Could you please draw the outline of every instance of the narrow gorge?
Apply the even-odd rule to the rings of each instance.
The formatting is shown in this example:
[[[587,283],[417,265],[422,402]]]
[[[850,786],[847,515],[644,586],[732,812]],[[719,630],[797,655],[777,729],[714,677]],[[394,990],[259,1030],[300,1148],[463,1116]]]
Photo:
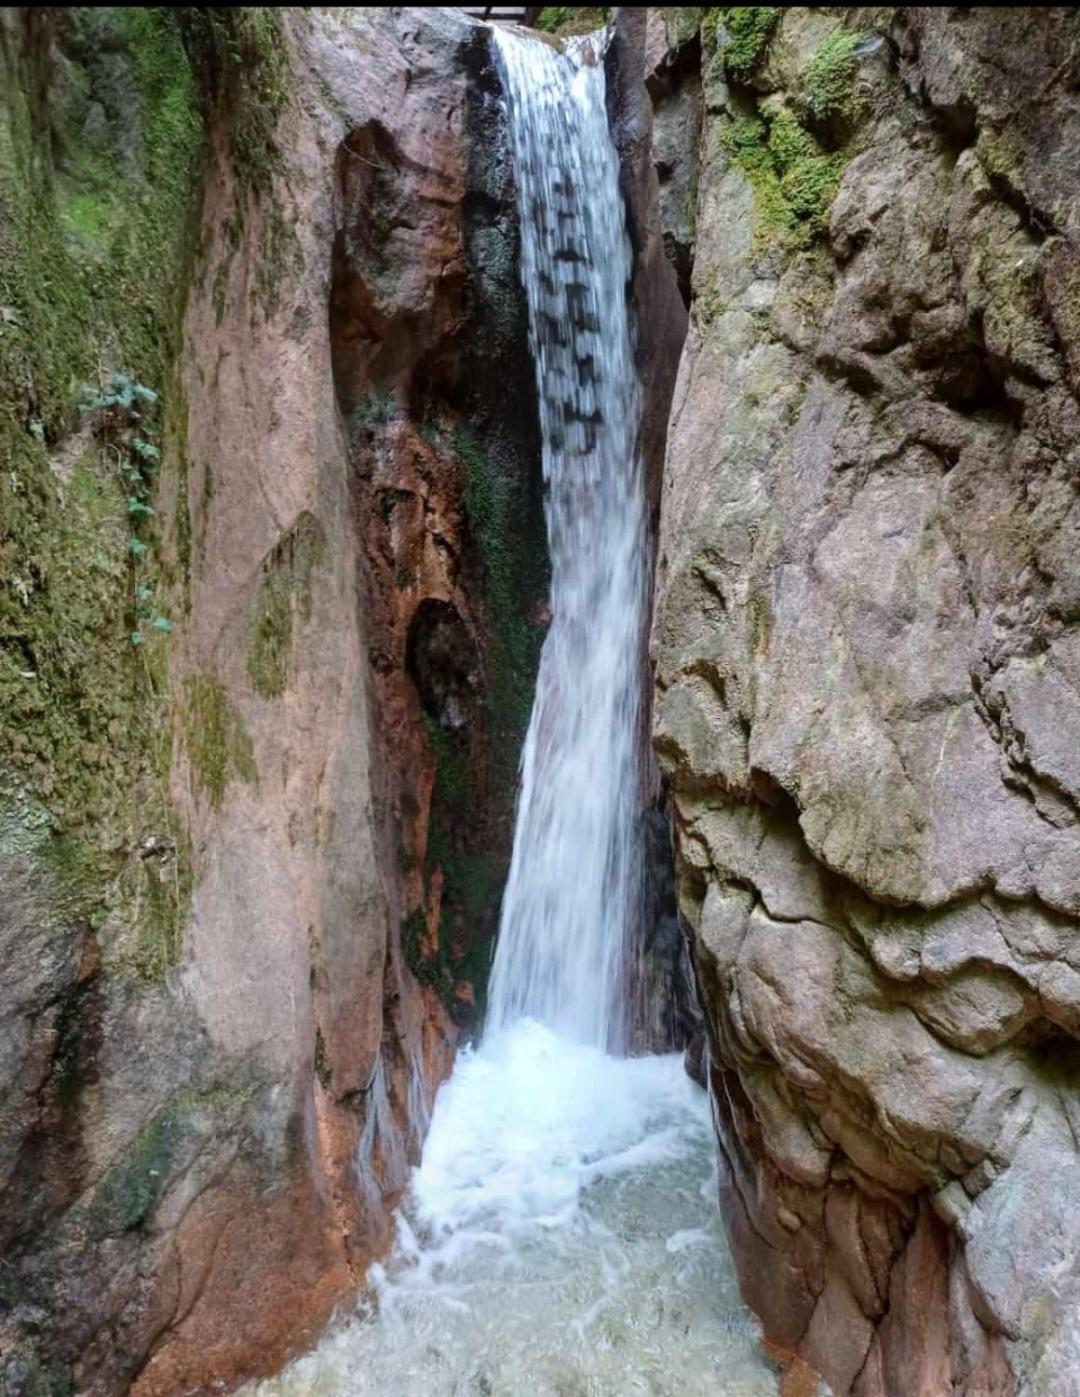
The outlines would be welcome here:
[[[252,1397],[675,1393],[766,1397],[1080,1397],[1080,419],[1080,17],[1063,8],[18,8],[0,10],[0,1386],[10,1397],[167,1397],[242,1389]]]

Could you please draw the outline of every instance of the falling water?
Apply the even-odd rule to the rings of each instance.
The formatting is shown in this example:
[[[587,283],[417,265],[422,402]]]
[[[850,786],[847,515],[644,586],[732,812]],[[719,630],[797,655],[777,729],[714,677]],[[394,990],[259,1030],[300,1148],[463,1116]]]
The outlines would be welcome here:
[[[554,617],[542,652],[533,712],[525,745],[518,819],[490,990],[489,1031],[498,1031],[527,1014],[582,1042],[619,1048],[620,967],[636,863],[632,846],[640,688],[639,652],[645,593],[644,488],[636,441],[641,409],[627,294],[632,267],[614,147],[608,131],[603,63],[597,60],[595,37],[584,38],[568,55],[499,30],[495,34],[509,100],[525,285],[539,400]]]
[[[496,29],[513,139],[526,288],[540,402],[554,616],[544,647],[523,764],[519,812],[483,1043],[464,1054],[437,1099],[424,1154],[398,1218],[396,1246],[386,1264],[373,1267],[360,1313],[326,1333],[316,1350],[258,1389],[263,1397],[616,1397],[635,1392],[660,1397],[768,1397],[777,1390],[740,1301],[716,1210],[715,1150],[706,1095],[687,1078],[678,1057],[620,1057],[621,958],[633,885],[631,830],[634,809],[639,656],[645,588],[643,494],[636,440],[640,409],[627,300],[631,262],[596,35],[562,54],[540,42]]]

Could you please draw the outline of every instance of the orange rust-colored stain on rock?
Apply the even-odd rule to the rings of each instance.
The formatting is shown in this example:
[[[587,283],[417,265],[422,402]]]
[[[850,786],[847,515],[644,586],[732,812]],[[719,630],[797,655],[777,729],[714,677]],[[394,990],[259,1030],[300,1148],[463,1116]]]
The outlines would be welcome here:
[[[806,1363],[796,1355],[764,1340],[762,1346],[767,1354],[784,1367],[779,1390],[779,1397],[817,1397],[821,1390],[820,1379]]]
[[[238,1168],[231,1189],[206,1194],[194,1204],[175,1235],[175,1270],[181,1319],[169,1332],[131,1387],[132,1397],[171,1397],[176,1393],[218,1392],[246,1378],[270,1374],[316,1340],[340,1295],[353,1284],[355,1269],[347,1264],[334,1216],[305,1174],[297,1172],[291,1183],[263,1206],[253,1205],[252,1180]]]

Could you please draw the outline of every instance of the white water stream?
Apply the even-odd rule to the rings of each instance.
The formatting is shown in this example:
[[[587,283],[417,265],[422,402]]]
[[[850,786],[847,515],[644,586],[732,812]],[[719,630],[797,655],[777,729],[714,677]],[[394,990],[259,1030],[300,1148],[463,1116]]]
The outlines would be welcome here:
[[[495,34],[509,96],[522,255],[542,431],[547,524],[552,566],[552,622],[541,657],[533,712],[524,749],[518,818],[489,997],[489,1027],[497,1032],[527,1013],[579,1041],[617,1049],[623,1045],[619,1008],[624,1000],[620,971],[636,871],[634,839],[646,551],[643,484],[636,440],[641,410],[627,293],[633,265],[618,182],[618,160],[608,129],[603,66],[587,37],[566,57],[546,44],[499,30]]]
[[[640,409],[627,297],[631,258],[595,38],[564,55],[539,41],[496,30],[513,137],[526,290],[540,404],[554,606],[524,755],[517,826],[482,1044],[464,1055],[438,1097],[421,1164],[399,1216],[394,1254],[371,1272],[371,1294],[358,1313],[330,1329],[316,1350],[255,1390],[264,1397],[611,1397],[640,1393],[661,1397],[766,1397],[777,1389],[740,1302],[716,1207],[715,1150],[706,1095],[686,1078],[679,1057],[623,1058],[621,965],[636,876],[633,836],[646,549],[641,468],[635,451]]]

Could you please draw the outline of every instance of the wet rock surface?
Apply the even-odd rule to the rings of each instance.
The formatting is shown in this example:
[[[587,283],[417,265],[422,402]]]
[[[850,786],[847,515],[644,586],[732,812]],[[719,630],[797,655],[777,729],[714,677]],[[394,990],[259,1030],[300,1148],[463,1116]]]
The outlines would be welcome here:
[[[546,559],[512,195],[484,33],[457,11],[183,13],[180,20],[203,103],[209,147],[198,183],[190,282],[177,270],[176,299],[186,298],[181,339],[169,376],[153,542],[172,619],[156,680],[165,757],[145,778],[175,813],[174,837],[149,836],[130,856],[172,880],[190,853],[191,902],[164,971],[140,978],[120,956],[112,921],[72,894],[70,876],[43,876],[39,845],[53,827],[27,794],[2,826],[0,938],[10,952],[2,1008],[0,1151],[4,1262],[0,1322],[0,1387],[14,1392],[175,1393],[271,1370],[308,1342],[389,1239],[390,1212],[418,1155],[434,1094],[478,1014],[509,841],[516,763],[542,630]],[[109,49],[105,113],[115,122],[143,50]],[[63,53],[45,73],[54,107],[89,81]],[[48,21],[13,21],[8,39],[48,50]]]
[[[723,1202],[747,1297],[779,1349],[798,1356],[842,1394],[1071,1392],[1077,1388],[1080,1281],[1076,1268],[1077,938],[1080,838],[1075,801],[1076,450],[1075,323],[1067,310],[1076,263],[1075,16],[1070,11],[783,11],[764,39],[708,24],[701,36],[705,114],[700,150],[656,151],[668,168],[700,161],[691,315],[667,444],[654,633],[656,749],[673,794],[679,896],[709,1029],[718,1132],[727,1170]],[[805,194],[813,171],[836,182],[816,213]],[[669,35],[654,60],[661,74],[677,57]]]

